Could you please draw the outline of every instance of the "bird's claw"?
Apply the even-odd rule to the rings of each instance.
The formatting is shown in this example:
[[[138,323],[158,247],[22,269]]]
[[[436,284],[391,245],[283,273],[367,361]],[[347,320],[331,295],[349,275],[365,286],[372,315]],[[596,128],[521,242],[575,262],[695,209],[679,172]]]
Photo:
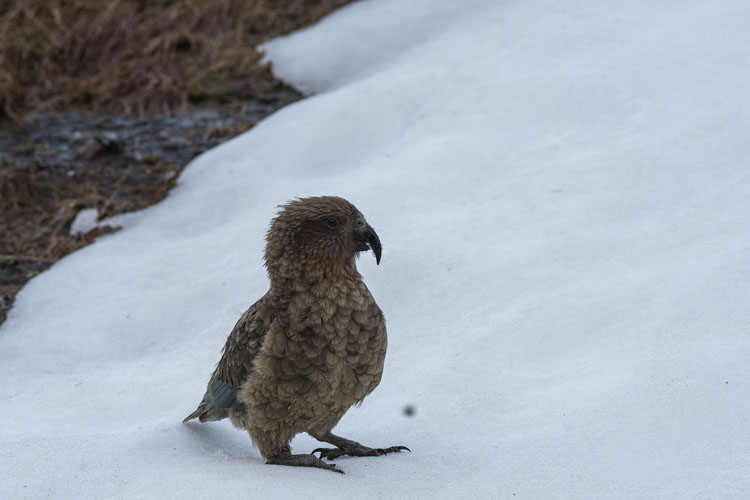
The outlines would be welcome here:
[[[312,451],[312,455],[320,451],[320,458],[322,459],[333,460],[343,455],[357,456],[361,457],[366,456],[379,456],[386,455],[390,453],[398,453],[404,450],[411,452],[409,448],[405,446],[393,446],[388,448],[377,448],[375,449],[363,447],[363,449],[353,449],[349,450],[340,448],[318,448]]]
[[[393,446],[383,450],[385,454],[390,453],[397,453],[405,450],[406,451],[411,452],[411,451],[408,447],[404,446]]]

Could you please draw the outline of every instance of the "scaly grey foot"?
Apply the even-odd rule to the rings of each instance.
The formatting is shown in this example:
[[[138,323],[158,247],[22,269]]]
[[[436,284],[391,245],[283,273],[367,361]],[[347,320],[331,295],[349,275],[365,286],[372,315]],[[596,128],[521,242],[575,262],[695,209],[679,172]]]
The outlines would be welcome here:
[[[316,439],[332,444],[337,448],[318,448],[312,451],[313,454],[320,452],[320,459],[324,458],[328,460],[332,460],[341,456],[346,455],[358,457],[375,456],[385,455],[389,453],[397,453],[404,450],[411,451],[407,446],[394,446],[386,448],[371,448],[350,440],[335,435],[328,433]]]
[[[288,455],[281,455],[276,457],[272,457],[267,460],[266,464],[294,466],[315,467],[343,474],[344,472],[333,464],[331,464],[324,462],[319,458],[312,454],[290,454]]]

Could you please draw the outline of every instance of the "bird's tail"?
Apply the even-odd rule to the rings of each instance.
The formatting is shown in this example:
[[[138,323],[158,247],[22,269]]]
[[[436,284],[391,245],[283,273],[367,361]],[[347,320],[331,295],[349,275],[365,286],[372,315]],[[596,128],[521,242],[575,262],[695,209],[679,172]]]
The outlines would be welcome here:
[[[206,413],[206,405],[202,403],[195,409],[197,410],[194,411],[183,420],[183,423],[187,422],[190,420],[201,417],[202,415]]]
[[[237,399],[237,388],[226,383],[218,379],[214,379],[209,384],[208,389],[201,402],[193,413],[187,416],[183,421],[184,422],[197,418],[202,422],[211,421],[217,421],[228,417],[228,410],[234,408],[241,406]]]
[[[224,408],[212,408],[207,405],[202,403],[189,415],[183,420],[183,423],[187,422],[190,420],[198,418],[200,422],[214,421],[218,421],[228,417],[228,409]]]

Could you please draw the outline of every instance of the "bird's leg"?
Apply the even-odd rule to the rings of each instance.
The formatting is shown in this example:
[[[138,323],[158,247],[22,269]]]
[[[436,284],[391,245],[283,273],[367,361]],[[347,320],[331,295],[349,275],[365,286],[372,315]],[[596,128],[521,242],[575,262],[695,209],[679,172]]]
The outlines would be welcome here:
[[[332,460],[343,455],[358,456],[358,457],[367,456],[379,456],[402,451],[402,450],[411,451],[410,449],[404,446],[394,446],[387,448],[370,448],[351,440],[340,437],[329,432],[322,436],[315,436],[318,440],[332,444],[337,448],[321,448],[315,449],[312,453],[320,452],[320,458],[324,458]]]
[[[319,458],[312,454],[284,454],[269,458],[266,462],[266,464],[284,465],[292,466],[315,467],[340,473],[344,473],[341,469],[337,468],[335,464],[331,464],[324,462]]]

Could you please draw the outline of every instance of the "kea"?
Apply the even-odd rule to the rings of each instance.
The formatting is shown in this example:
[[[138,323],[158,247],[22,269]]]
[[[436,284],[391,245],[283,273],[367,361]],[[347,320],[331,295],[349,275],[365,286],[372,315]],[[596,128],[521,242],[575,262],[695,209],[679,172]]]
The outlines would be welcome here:
[[[360,404],[379,384],[383,371],[387,340],[384,316],[356,268],[356,260],[360,252],[372,250],[379,265],[382,249],[379,237],[355,206],[343,198],[326,196],[296,199],[282,206],[268,228],[264,258],[270,285],[269,291],[243,314],[229,335],[223,349],[223,354],[208,384],[207,390],[197,409],[183,420],[217,421],[228,417],[235,426],[246,430],[268,464],[316,467],[337,472],[344,472],[328,461],[341,456],[377,456],[409,449],[404,446],[372,448],[335,435],[331,431],[351,406]],[[302,431],[335,448],[317,448],[311,454],[291,454],[290,441]]]

